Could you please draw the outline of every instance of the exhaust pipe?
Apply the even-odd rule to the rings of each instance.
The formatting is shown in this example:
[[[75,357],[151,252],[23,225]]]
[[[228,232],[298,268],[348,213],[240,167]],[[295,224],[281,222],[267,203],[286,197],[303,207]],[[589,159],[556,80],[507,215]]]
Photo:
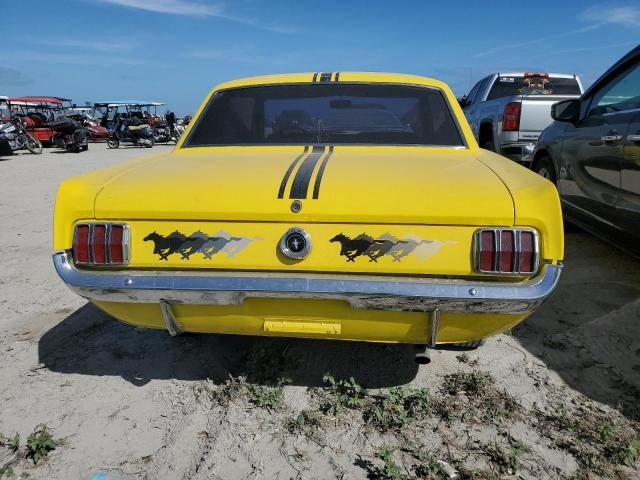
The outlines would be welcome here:
[[[426,365],[431,363],[430,348],[426,345],[417,345],[416,348],[420,351],[417,351],[415,355],[414,360],[418,365]]]

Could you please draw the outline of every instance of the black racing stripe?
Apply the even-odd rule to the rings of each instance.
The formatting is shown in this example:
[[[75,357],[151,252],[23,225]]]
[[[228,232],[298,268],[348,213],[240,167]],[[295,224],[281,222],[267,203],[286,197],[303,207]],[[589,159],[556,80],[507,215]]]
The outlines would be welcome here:
[[[314,146],[312,151],[304,160],[298,170],[293,180],[290,195],[290,199],[305,199],[307,196],[307,192],[310,180],[316,165],[319,159],[325,151],[325,146]]]
[[[307,153],[310,147],[305,145],[303,153],[296,157],[292,162],[288,168],[282,180],[279,190],[278,194],[278,198],[281,199],[284,197],[284,192],[288,181],[295,167],[298,163]]]
[[[337,72],[335,76],[335,82],[338,82],[339,80],[339,78],[340,72]]]
[[[332,73],[321,73],[319,81],[322,82],[327,82],[331,81]]]
[[[318,199],[323,174],[325,170],[327,164],[334,150],[334,145],[330,146],[327,154],[324,158],[321,164],[317,175],[315,181],[313,193],[313,199]]]
[[[313,77],[312,82],[316,82],[317,81],[318,73],[314,73]]]

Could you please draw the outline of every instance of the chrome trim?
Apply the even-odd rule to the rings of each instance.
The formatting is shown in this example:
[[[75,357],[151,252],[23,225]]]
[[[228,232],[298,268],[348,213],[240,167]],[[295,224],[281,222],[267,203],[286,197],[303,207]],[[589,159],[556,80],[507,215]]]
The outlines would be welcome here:
[[[159,301],[164,320],[168,333],[172,336],[176,336],[184,333],[184,330],[175,317],[170,303],[162,299]]]
[[[305,258],[310,254],[312,247],[312,240],[310,234],[303,229],[298,227],[294,227],[289,229],[284,233],[279,242],[279,247],[282,254],[291,259],[296,260],[301,260]],[[299,252],[295,252],[290,249],[287,244],[287,238],[293,234],[297,234],[303,237],[305,241],[305,248]]]
[[[540,250],[539,235],[536,229],[515,227],[513,228],[480,228],[475,231],[473,235],[473,264],[474,270],[480,273],[497,274],[504,276],[518,276],[535,274],[539,271],[540,265]],[[514,272],[504,272],[500,271],[501,243],[501,233],[504,231],[510,231],[514,233]],[[533,269],[532,272],[524,272],[520,271],[519,261],[521,242],[521,232],[532,232],[534,239]],[[480,267],[480,252],[482,248],[481,233],[486,231],[490,231],[494,233],[494,245],[495,251],[494,266],[494,270],[482,270]]]
[[[523,281],[493,281],[363,275],[316,274],[293,272],[285,273],[228,271],[116,270],[107,268],[97,269],[80,269],[75,267],[68,252],[58,252],[53,255],[54,265],[58,274],[71,290],[88,299],[98,301],[136,303],[178,303],[212,305],[239,305],[247,298],[261,297],[276,298],[328,299],[348,301],[353,308],[401,311],[421,311],[428,312],[438,309],[442,311],[500,313],[527,313],[538,307],[557,286],[563,266],[546,264],[539,275]]]
[[[430,333],[429,337],[431,342],[427,345],[430,348],[435,348],[437,344],[437,338],[439,327],[440,314],[440,310],[437,308],[431,312],[430,317]]]

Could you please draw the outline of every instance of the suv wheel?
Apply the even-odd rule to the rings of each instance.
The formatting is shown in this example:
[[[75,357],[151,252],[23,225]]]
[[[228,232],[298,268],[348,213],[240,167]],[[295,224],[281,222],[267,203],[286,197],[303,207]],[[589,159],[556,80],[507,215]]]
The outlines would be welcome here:
[[[545,155],[536,160],[536,164],[534,169],[536,173],[556,184],[557,180],[554,167],[553,162],[549,156]]]

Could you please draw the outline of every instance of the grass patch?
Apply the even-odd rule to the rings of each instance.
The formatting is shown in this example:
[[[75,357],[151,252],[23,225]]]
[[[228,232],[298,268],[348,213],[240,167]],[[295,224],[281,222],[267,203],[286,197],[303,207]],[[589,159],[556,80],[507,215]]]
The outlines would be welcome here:
[[[464,363],[467,364],[472,367],[476,367],[477,366],[479,362],[477,358],[473,359],[465,352],[462,353],[456,356],[456,358],[460,363]]]
[[[434,412],[447,422],[454,420],[474,420],[493,423],[501,420],[514,418],[521,408],[514,398],[505,391],[497,388],[493,377],[489,373],[476,370],[470,372],[457,372],[445,376],[440,390],[442,396],[434,402]]]
[[[365,405],[365,397],[361,386],[351,377],[347,380],[343,379],[337,380],[330,374],[328,373],[323,376],[323,381],[329,385],[329,394],[321,406],[321,410],[325,413],[335,415],[349,409],[359,409]]]
[[[389,390],[386,395],[371,403],[365,412],[365,420],[379,430],[384,432],[387,431],[400,429],[411,423],[426,418],[431,412],[431,396],[429,390],[425,388],[417,389],[398,387],[394,387]]]
[[[259,407],[272,411],[278,411],[283,409],[284,405],[284,392],[283,385],[289,381],[288,379],[280,379],[278,386],[263,386],[249,385],[248,387],[249,399],[251,403]]]
[[[0,446],[5,447],[14,452],[18,450],[20,446],[20,437],[18,433],[16,433],[11,437],[6,436],[0,433]]]
[[[595,407],[586,405],[580,405],[572,411],[562,408],[553,410],[549,413],[537,412],[538,426],[542,432],[553,439],[556,446],[570,453],[582,468],[600,475],[608,475],[618,467],[623,465],[630,467],[640,460],[640,438],[638,424],[633,421],[627,419],[616,412],[606,412]]]
[[[211,393],[211,400],[216,404],[223,407],[228,407],[233,402],[245,396],[247,391],[246,377],[240,376],[235,378],[230,374],[228,379]]]
[[[32,460],[36,465],[42,460],[46,459],[50,451],[55,450],[56,446],[59,442],[55,441],[48,427],[44,424],[40,424],[35,429],[27,438],[26,443],[26,457]]]
[[[431,455],[420,448],[417,448],[409,451],[415,462],[412,469],[418,479],[445,479],[450,478],[441,463]]]
[[[402,471],[400,466],[394,461],[393,456],[395,449],[387,445],[383,445],[376,453],[376,457],[384,463],[379,473],[381,478],[396,480],[401,479],[401,475]]]
[[[321,418],[319,414],[312,410],[302,410],[297,416],[288,420],[285,425],[288,432],[294,434],[299,433],[303,433],[307,434],[320,428],[321,424]]]
[[[508,435],[506,444],[499,443],[497,439],[491,444],[485,444],[481,447],[491,464],[496,468],[499,473],[504,474],[514,475],[520,466],[522,456],[530,451],[528,447],[523,443]]]

